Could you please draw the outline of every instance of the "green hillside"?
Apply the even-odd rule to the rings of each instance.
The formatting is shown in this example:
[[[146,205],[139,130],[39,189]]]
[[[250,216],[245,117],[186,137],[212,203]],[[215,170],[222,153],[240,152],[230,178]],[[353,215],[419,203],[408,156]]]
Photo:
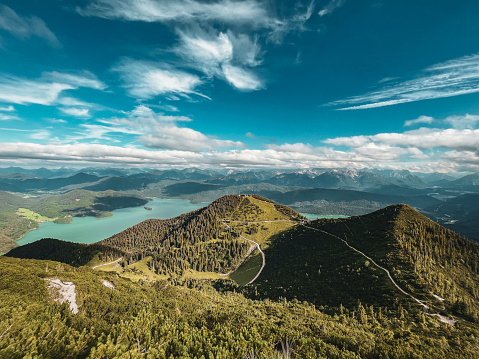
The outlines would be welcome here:
[[[26,356],[48,358],[308,358],[476,358],[479,346],[478,299],[479,279],[478,266],[479,246],[440,226],[406,205],[394,205],[367,215],[340,219],[322,219],[310,222],[293,210],[256,195],[228,195],[218,199],[206,207],[168,220],[147,220],[97,244],[83,245],[48,239],[15,249],[7,255],[35,260],[0,256],[0,357],[19,358]],[[54,281],[68,290],[75,284],[75,304],[54,302],[63,296],[53,285]]]
[[[423,216],[407,205],[394,205],[368,215],[339,219],[325,219],[317,220],[282,233],[265,252],[268,264],[254,285],[245,289],[245,293],[255,298],[288,299],[306,300],[318,305],[355,307],[359,298],[366,305],[396,307],[400,304],[418,308],[422,306],[410,296],[424,302],[432,313],[440,311],[472,321],[477,321],[479,312],[479,244],[469,241]],[[411,295],[406,295],[393,284],[386,271],[377,266],[388,270],[391,276],[401,289]]]
[[[149,256],[147,266],[157,274],[177,278],[202,276],[198,273],[212,273],[211,278],[218,278],[218,274],[226,274],[232,272],[243,262],[247,263],[255,254],[250,252],[253,243],[250,239],[257,242],[262,248],[266,247],[273,236],[297,224],[301,215],[288,207],[280,205],[258,196],[236,195],[228,195],[220,198],[204,208],[167,220],[152,219],[139,223],[99,243],[124,253],[121,265],[125,267]]]
[[[149,282],[132,282],[110,273],[92,271],[87,267],[74,268],[58,262],[19,259],[0,257],[0,357],[13,359],[26,357],[55,358],[290,358],[477,358],[478,328],[460,324],[454,327],[442,324],[434,318],[404,310],[399,313],[359,305],[353,310],[347,310],[332,316],[324,313],[308,303],[295,301],[254,301],[232,292],[220,293],[205,284],[194,288],[170,285],[163,281]],[[55,302],[63,296],[56,289],[48,287],[52,280],[74,289],[74,300],[62,304]]]

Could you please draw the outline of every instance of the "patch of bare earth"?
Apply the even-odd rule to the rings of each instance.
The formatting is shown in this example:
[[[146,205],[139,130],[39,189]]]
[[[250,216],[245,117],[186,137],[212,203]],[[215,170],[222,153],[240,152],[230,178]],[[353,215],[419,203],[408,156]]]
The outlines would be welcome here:
[[[50,298],[57,302],[61,303],[68,302],[71,310],[73,314],[78,314],[78,306],[76,300],[76,286],[71,282],[64,282],[57,278],[49,278],[46,279],[49,283],[47,287],[50,294]]]

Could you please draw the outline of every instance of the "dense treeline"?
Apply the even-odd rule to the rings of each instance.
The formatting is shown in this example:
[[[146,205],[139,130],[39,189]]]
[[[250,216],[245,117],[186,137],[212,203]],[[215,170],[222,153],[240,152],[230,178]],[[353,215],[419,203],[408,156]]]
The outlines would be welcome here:
[[[353,217],[349,219],[325,220],[315,222],[316,227],[345,239],[353,246],[369,255],[380,264],[388,268],[393,276],[404,289],[413,294],[440,306],[444,305],[454,313],[475,320],[479,319],[479,244],[470,241],[430,220],[407,205],[394,205],[365,216]],[[445,299],[444,303],[434,303],[433,294]]]
[[[198,284],[196,289],[167,285],[163,282],[148,283],[144,282],[134,283],[111,274],[93,272],[85,267],[75,268],[55,262],[13,259],[4,257],[0,261],[0,357],[11,358],[35,357],[50,358],[210,358],[381,358],[476,358],[479,333],[477,327],[462,324],[454,327],[439,323],[436,319],[401,307],[394,311],[368,306],[358,302],[354,308],[343,308],[334,316],[326,315],[310,304],[296,301],[252,301],[232,292],[219,293],[206,284]],[[67,304],[52,303],[44,278],[58,278],[75,283],[79,313],[75,315],[70,312]],[[107,280],[115,286],[113,290],[102,285],[102,280]]]
[[[237,234],[228,229],[218,220],[224,218],[238,207],[243,199],[241,196],[232,195],[222,197],[206,207],[167,220],[151,219],[129,228],[99,243],[117,249],[125,253],[122,265],[125,266],[149,256],[153,258],[149,262],[150,268],[157,274],[180,274],[189,269],[200,271],[227,272],[236,266],[246,254],[249,247],[244,241],[237,241]]]
[[[115,248],[111,248],[103,245],[95,244],[88,245],[84,244],[68,242],[50,238],[45,238],[38,241],[18,247],[12,250],[5,255],[9,257],[30,259],[49,260],[53,260],[68,264],[72,266],[77,267],[85,265],[93,259],[95,255],[99,255],[101,260],[107,262],[122,256],[122,252]]]

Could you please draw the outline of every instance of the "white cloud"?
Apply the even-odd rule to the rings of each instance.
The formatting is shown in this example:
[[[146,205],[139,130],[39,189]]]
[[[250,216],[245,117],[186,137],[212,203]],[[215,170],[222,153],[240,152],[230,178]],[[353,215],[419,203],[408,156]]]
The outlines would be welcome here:
[[[315,149],[309,144],[300,143],[290,144],[286,143],[286,144],[279,145],[273,144],[267,145],[264,147],[280,152],[291,152],[307,154],[311,154],[315,152]]]
[[[0,76],[0,102],[20,104],[32,104],[51,105],[55,103],[63,91],[77,89],[81,87],[87,87],[97,89],[104,88],[104,85],[99,81],[93,78],[91,74],[85,76],[79,75],[64,74],[56,73],[44,73],[40,79],[33,80],[21,78],[13,76]]]
[[[451,116],[447,117],[444,121],[449,124],[451,124],[454,128],[459,129],[474,129],[479,123],[479,117],[478,115],[474,115],[466,114],[467,115],[457,116],[459,115]]]
[[[46,120],[52,123],[67,123],[67,121],[63,119],[50,118]]]
[[[37,132],[36,132],[29,136],[33,139],[37,139],[42,140],[49,138],[51,135],[51,134],[48,130],[41,130]]]
[[[161,126],[155,134],[147,134],[140,137],[139,140],[145,147],[157,149],[172,149],[188,151],[194,151],[211,150],[215,148],[245,147],[241,142],[226,140],[221,140],[212,138],[190,128],[182,128],[175,126]]]
[[[336,9],[340,7],[344,4],[345,0],[331,0],[329,3],[318,12],[318,15],[322,17],[322,16],[329,15],[335,11]]]
[[[200,156],[192,152],[170,151],[154,151],[97,144],[48,144],[44,145],[29,143],[2,143],[0,146],[0,157],[18,159],[39,159],[45,161],[52,161],[83,162],[108,164],[115,163],[126,164],[126,163],[143,165],[154,164],[181,164],[186,165]]]
[[[54,71],[52,72],[46,72],[42,74],[42,78],[47,81],[55,83],[59,83],[68,84],[76,88],[84,87],[85,88],[90,88],[100,90],[104,90],[107,86],[103,82],[99,81],[95,75],[88,71],[82,71],[77,74],[67,73],[61,73]]]
[[[125,86],[131,96],[142,99],[150,99],[159,95],[170,95],[175,94],[181,96],[187,96],[193,94],[208,98],[208,97],[195,91],[196,87],[202,84],[201,79],[196,76],[183,71],[172,68],[165,64],[158,64],[147,62],[131,60],[124,60],[120,65],[114,68],[114,70],[120,72],[122,78],[125,82]]]
[[[156,113],[150,108],[144,105],[140,105],[130,112],[125,112],[125,117],[101,120],[102,125],[81,125],[87,130],[69,139],[75,141],[84,138],[94,138],[115,141],[112,137],[106,135],[110,133],[118,133],[138,135],[136,140],[147,148],[189,151],[195,151],[212,150],[217,148],[246,147],[240,141],[223,140],[212,137],[190,128],[178,126],[178,123],[192,122],[190,118],[183,116],[173,116]]]
[[[221,33],[218,35],[209,34],[200,30],[188,33],[182,32],[179,33],[181,41],[181,45],[174,51],[179,55],[193,62],[196,67],[197,67],[207,75],[212,76],[216,74],[220,65],[225,62],[230,62],[233,56],[233,46],[227,34]]]
[[[0,121],[17,120],[21,119],[18,116],[10,114],[6,114],[0,113]]]
[[[65,107],[60,107],[59,110],[64,113],[71,116],[82,118],[91,118],[91,113],[90,115],[89,109],[85,108]]]
[[[15,112],[15,108],[12,106],[9,106],[5,107],[0,107],[0,121],[17,120],[21,119],[16,115],[11,112]],[[1,113],[4,112],[6,113]]]
[[[177,112],[181,111],[175,106],[171,105],[168,105],[164,104],[166,105],[159,105],[158,108],[164,110],[168,112]]]
[[[479,170],[479,155],[471,151],[450,151],[434,157],[430,157],[415,149],[408,149],[376,145],[367,145],[359,151],[339,151],[325,147],[314,148],[303,144],[286,145],[281,148],[260,150],[244,149],[236,149],[224,151],[214,150],[196,152],[192,151],[139,149],[134,146],[114,146],[86,143],[65,144],[53,143],[42,145],[27,143],[0,143],[0,159],[18,161],[22,160],[29,161],[41,160],[43,164],[50,162],[72,165],[76,162],[84,165],[93,164],[99,164],[110,165],[115,163],[125,165],[184,167],[213,167],[250,168],[357,168],[408,169],[414,171],[432,172],[436,171],[445,172],[453,172],[459,170]],[[101,129],[97,128],[99,138],[107,133],[100,135]],[[408,160],[404,160],[403,156],[409,156]]]
[[[422,115],[416,119],[410,120],[405,121],[404,126],[408,127],[411,126],[418,124],[430,124],[434,122],[434,118],[429,116],[426,116]]]
[[[257,90],[262,88],[263,84],[254,73],[246,69],[244,69],[234,66],[229,65],[225,65],[222,67],[224,75],[229,83],[235,87],[240,90]]]
[[[356,110],[373,108],[431,99],[450,97],[479,92],[479,53],[471,56],[466,56],[426,68],[416,78],[401,81],[395,84],[387,85],[378,90],[367,93],[363,95],[351,97],[346,99],[332,102],[327,105],[342,106],[341,110]]]
[[[143,105],[139,105],[131,111],[122,113],[126,114],[130,118],[136,118],[149,119],[161,122],[191,122],[192,120],[191,118],[184,116],[173,116],[165,115],[161,113],[157,113],[147,106]]]
[[[231,30],[226,33],[217,33],[212,29],[208,32],[198,28],[186,32],[184,31],[179,33],[181,44],[174,50],[177,54],[187,60],[191,66],[198,70],[203,72],[206,76],[211,77],[215,76],[219,78],[225,79],[236,88],[242,90],[257,90],[263,88],[263,83],[253,72],[245,67],[254,67],[262,63],[258,58],[260,48],[256,40],[251,40],[250,37],[244,34],[235,35]]]
[[[81,15],[88,16],[95,16],[110,19],[120,19],[130,21],[159,22],[191,22],[192,20],[201,21],[219,21],[232,24],[238,24],[247,23],[256,26],[264,26],[271,21],[264,6],[264,3],[252,0],[235,1],[231,0],[224,0],[207,2],[203,2],[192,0],[165,0],[161,1],[147,0],[138,1],[136,0],[97,0],[92,2],[85,8],[76,8]]]
[[[48,41],[53,46],[58,47],[60,44],[58,40],[54,34],[41,19],[35,16],[27,17],[21,17],[12,9],[4,5],[0,5],[0,29],[5,30],[22,39],[34,36],[42,38]]]
[[[74,89],[74,87],[67,84],[51,83],[47,83],[40,81],[22,79],[10,76],[5,78],[5,76],[0,78],[0,101],[18,104],[31,104],[52,105],[62,91]]]
[[[479,130],[463,129],[464,130],[452,129],[436,129],[423,128],[416,130],[408,131],[401,133],[384,133],[368,136],[339,137],[325,140],[324,143],[340,146],[346,146],[352,148],[362,148],[370,143],[404,147],[413,147],[426,150],[430,149],[441,148],[441,149],[478,151],[479,147]]]

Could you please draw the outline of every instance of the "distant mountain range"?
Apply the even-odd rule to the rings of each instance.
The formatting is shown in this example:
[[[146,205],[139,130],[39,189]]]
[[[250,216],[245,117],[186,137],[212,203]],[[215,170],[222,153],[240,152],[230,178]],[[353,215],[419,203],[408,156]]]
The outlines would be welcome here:
[[[454,198],[463,201],[460,197],[479,192],[479,174],[469,174],[462,177],[436,173],[425,174],[388,170],[338,170],[320,169],[298,170],[224,171],[195,169],[171,170],[107,169],[87,168],[80,171],[62,168],[57,170],[41,169],[24,169],[17,167],[0,169],[0,190],[14,193],[39,195],[65,193],[77,189],[96,191],[116,190],[141,195],[168,198],[182,198],[197,202],[211,201],[223,195],[231,193],[257,193],[293,207],[302,212],[321,214],[356,215],[365,214],[394,203],[406,203],[418,209],[423,213],[473,239],[479,240],[479,223],[470,221],[459,206],[447,205],[441,208],[441,204],[452,203]]]

